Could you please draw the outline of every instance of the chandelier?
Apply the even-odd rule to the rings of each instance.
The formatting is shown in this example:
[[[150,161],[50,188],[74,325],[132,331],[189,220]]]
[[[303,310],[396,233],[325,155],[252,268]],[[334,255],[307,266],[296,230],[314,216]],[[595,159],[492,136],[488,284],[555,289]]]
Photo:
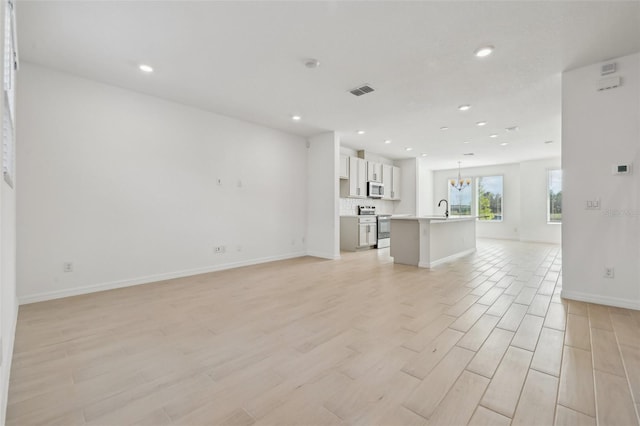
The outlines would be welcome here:
[[[451,186],[459,191],[463,190],[471,184],[471,179],[467,178],[468,179],[462,179],[461,177],[460,166],[461,162],[459,160],[458,162],[458,173],[457,180],[455,179],[451,179],[450,182]]]

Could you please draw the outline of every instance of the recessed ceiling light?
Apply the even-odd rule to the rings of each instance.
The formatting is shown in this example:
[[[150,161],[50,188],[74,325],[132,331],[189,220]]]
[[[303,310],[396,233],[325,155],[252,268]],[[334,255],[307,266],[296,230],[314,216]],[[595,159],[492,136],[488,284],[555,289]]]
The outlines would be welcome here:
[[[146,73],[151,73],[154,71],[152,67],[148,65],[144,64],[140,64],[139,66],[139,70]]]
[[[478,126],[484,126],[488,123],[485,121],[480,121],[475,124]]]
[[[428,154],[424,153],[422,153],[421,156],[424,157],[428,156]]]
[[[499,145],[504,146],[506,146],[510,144],[508,142],[504,142]]]
[[[291,119],[295,121],[297,121],[301,120],[301,116],[297,115],[293,115],[292,117],[291,115]]]
[[[443,126],[439,129],[443,131],[450,129],[446,126]]]
[[[406,147],[405,150],[407,151],[411,151],[414,149],[410,147]]]
[[[465,104],[464,105],[460,105],[458,108],[458,110],[462,111],[466,111],[470,109],[471,107],[471,105]]]
[[[550,144],[554,142],[551,140],[546,141],[544,143],[546,144]]]
[[[494,48],[494,46],[489,45],[478,48],[474,53],[476,57],[484,57],[488,56],[493,52]]]
[[[498,134],[492,134],[488,137],[495,138],[499,137],[498,136]]]
[[[386,144],[390,144],[393,142],[390,140],[385,140],[384,143]]]
[[[467,144],[471,143],[469,142],[471,141],[465,141],[462,143]]]
[[[358,130],[357,133],[358,135],[362,135],[366,133],[365,132],[364,130]]]
[[[517,126],[511,126],[513,127],[509,127],[505,129],[508,132],[514,132],[519,130],[519,127]]]

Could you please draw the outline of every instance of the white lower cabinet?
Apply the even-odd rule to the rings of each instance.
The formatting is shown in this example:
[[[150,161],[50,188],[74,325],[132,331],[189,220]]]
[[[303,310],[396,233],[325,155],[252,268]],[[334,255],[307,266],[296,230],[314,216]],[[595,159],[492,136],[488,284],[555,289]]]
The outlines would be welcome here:
[[[342,216],[340,219],[340,249],[346,251],[353,251],[370,248],[377,244],[377,224],[375,216],[368,217],[358,216]]]

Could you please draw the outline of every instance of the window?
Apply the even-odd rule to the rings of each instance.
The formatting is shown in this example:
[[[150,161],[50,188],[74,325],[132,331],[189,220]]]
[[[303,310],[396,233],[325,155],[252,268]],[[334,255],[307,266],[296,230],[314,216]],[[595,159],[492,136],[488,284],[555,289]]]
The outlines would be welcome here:
[[[14,130],[15,116],[15,73],[17,69],[17,57],[15,33],[13,5],[13,1],[7,1],[5,10],[4,55],[3,96],[3,101],[4,107],[2,121],[2,166],[4,179],[12,188],[15,175],[15,134]]]
[[[456,216],[460,216],[471,215],[472,213],[471,209],[472,205],[472,186],[468,185],[460,190],[449,184],[449,194],[450,214]],[[454,183],[457,180],[453,179]]]
[[[486,177],[477,177],[477,214],[479,220],[488,221],[502,221],[503,217],[503,176],[486,176]]]
[[[548,171],[548,198],[547,219],[548,223],[561,223],[562,219],[562,170],[557,169]]]

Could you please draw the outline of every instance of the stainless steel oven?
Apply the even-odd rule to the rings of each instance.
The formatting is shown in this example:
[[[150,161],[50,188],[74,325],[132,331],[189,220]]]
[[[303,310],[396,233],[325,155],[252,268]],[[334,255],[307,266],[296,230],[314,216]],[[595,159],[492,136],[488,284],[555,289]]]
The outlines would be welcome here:
[[[378,235],[377,244],[376,248],[382,248],[390,246],[390,236],[391,228],[390,221],[391,215],[377,215],[377,229]]]

